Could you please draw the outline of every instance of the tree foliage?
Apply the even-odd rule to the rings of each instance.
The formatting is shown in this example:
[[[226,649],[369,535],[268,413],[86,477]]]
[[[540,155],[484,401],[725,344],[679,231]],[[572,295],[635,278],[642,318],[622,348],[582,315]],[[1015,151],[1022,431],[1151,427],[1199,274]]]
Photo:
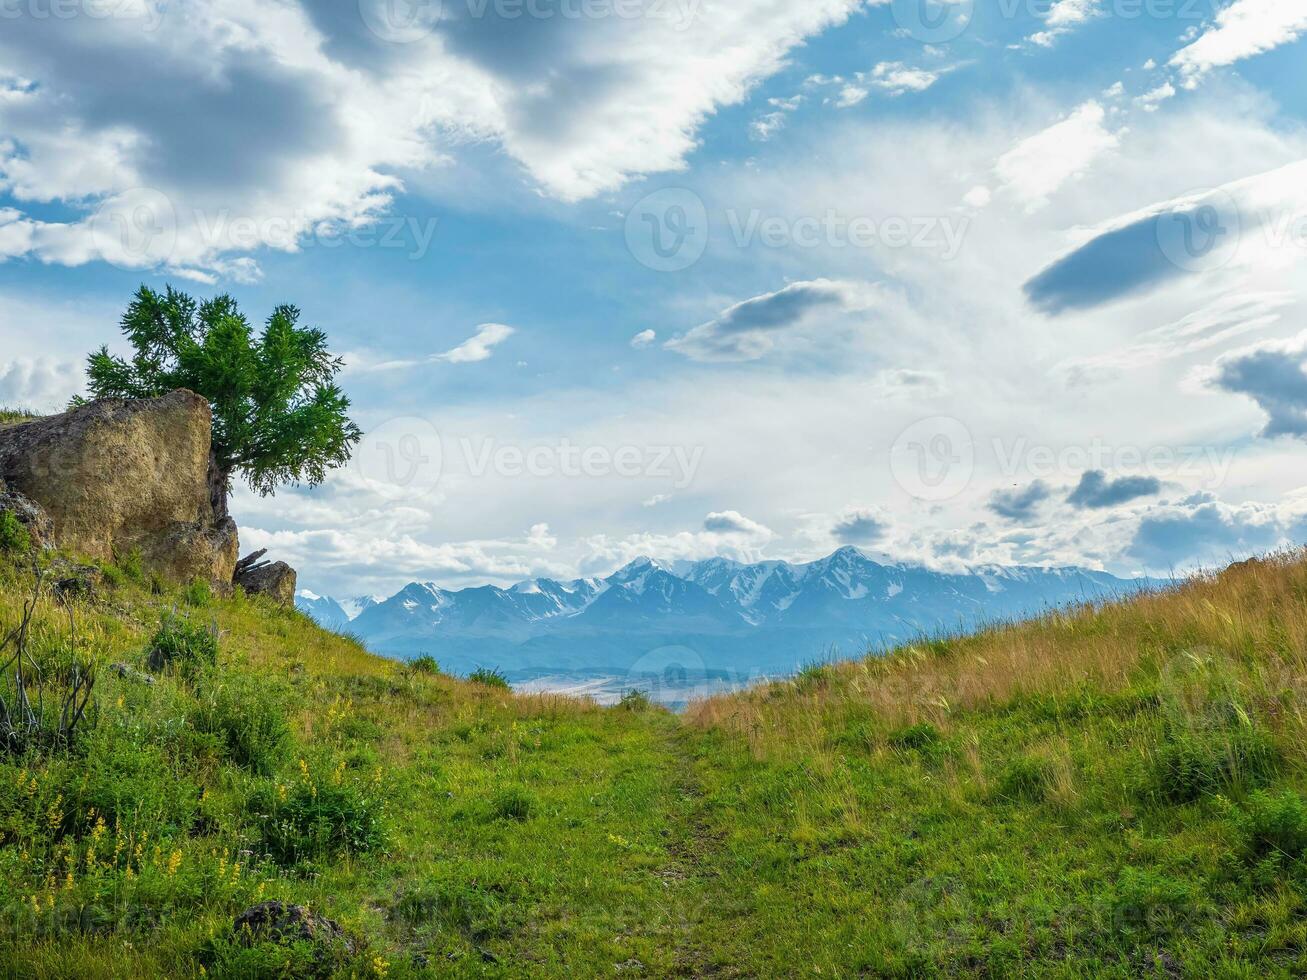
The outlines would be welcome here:
[[[261,495],[271,495],[281,483],[320,484],[329,469],[345,464],[362,433],[348,417],[349,401],[334,380],[344,363],[328,351],[326,335],[319,329],[298,326],[300,310],[290,305],[277,306],[257,336],[231,296],[223,295],[201,302],[168,286],[163,294],[142,285],[121,319],[121,329],[135,352],[128,358],[114,356],[104,347],[88,356],[88,382],[93,397],[151,398],[184,387],[207,398],[213,410],[213,448],[216,482],[223,506],[232,475],[239,474]]]

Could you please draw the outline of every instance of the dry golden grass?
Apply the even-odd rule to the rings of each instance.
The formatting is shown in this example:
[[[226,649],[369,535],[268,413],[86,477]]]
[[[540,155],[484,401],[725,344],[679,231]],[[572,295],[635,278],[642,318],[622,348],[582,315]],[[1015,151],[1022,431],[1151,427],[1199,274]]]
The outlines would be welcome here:
[[[1056,612],[1029,622],[988,629],[973,635],[907,645],[889,654],[829,666],[812,675],[692,703],[686,715],[688,723],[702,729],[719,729],[745,737],[756,757],[819,745],[839,717],[868,714],[888,730],[926,721],[948,731],[951,718],[970,711],[990,709],[1033,696],[1061,696],[1086,688],[1108,693],[1123,691],[1141,680],[1202,667],[1232,671],[1244,692],[1283,727],[1303,727],[1301,682],[1307,662],[1307,551],[1297,550],[1239,563],[1219,574],[1204,574],[1173,588],[1116,603]]]

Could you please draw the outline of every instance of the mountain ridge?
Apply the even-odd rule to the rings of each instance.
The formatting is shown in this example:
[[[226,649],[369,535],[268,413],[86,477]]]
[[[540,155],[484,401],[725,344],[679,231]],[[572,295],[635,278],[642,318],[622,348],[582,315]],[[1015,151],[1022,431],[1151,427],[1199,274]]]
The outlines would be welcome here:
[[[918,564],[877,562],[850,545],[821,558],[799,564],[777,559],[749,563],[726,558],[668,561],[640,556],[606,576],[565,580],[534,578],[504,588],[488,585],[449,590],[430,582],[411,582],[388,598],[365,602],[301,593],[296,605],[324,626],[357,634],[376,650],[403,658],[430,651],[453,670],[493,664],[510,672],[553,669],[627,669],[654,650],[683,646],[691,668],[776,671],[842,651],[845,655],[948,629],[971,628],[988,621],[1026,617],[1053,606],[1118,597],[1159,585],[1152,579],[1127,579],[1075,566],[978,566],[960,573],[935,571]]]

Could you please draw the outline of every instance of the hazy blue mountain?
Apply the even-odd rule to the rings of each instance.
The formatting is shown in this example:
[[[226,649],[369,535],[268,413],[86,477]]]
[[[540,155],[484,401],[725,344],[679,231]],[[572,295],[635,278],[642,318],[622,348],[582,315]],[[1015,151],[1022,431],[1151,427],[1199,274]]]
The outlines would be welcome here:
[[[809,564],[770,561],[748,564],[721,558],[692,562],[663,562],[641,557],[606,577],[562,582],[539,578],[505,589],[489,586],[448,591],[430,583],[412,583],[387,599],[338,601],[302,593],[296,605],[323,624],[357,633],[375,650],[402,657],[431,652],[446,669],[460,672],[493,665],[520,677],[556,671],[568,674],[661,671],[670,663],[686,671],[768,674],[788,671],[805,662],[835,655],[849,656],[943,630],[971,629],[985,622],[1028,616],[1059,605],[1114,597],[1159,584],[1080,568],[981,566],[962,573],[944,573],[909,564],[882,564],[848,546]]]

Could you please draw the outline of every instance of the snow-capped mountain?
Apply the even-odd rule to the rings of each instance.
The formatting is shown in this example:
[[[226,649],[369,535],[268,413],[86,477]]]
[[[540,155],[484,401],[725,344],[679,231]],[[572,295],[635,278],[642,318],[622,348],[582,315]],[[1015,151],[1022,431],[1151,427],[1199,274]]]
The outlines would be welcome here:
[[[338,631],[349,629],[349,624],[366,609],[385,601],[385,597],[375,596],[364,596],[341,600],[328,596],[322,596],[303,588],[296,593],[295,603],[297,608],[306,613],[323,627]]]
[[[447,591],[431,583],[411,583],[386,600],[342,602],[302,592],[296,605],[324,625],[357,633],[377,651],[403,656],[429,651],[450,670],[492,664],[507,670],[625,670],[652,651],[675,646],[706,669],[776,671],[834,653],[849,656],[899,643],[924,633],[973,628],[985,622],[1027,616],[1055,606],[1122,595],[1159,584],[1148,580],[1128,580],[1081,568],[981,566],[956,575],[907,564],[882,564],[847,546],[822,559],[802,564],[775,560],[747,564],[723,558],[678,563],[639,558],[606,577],[566,581],[535,579],[504,589],[488,586]]]

